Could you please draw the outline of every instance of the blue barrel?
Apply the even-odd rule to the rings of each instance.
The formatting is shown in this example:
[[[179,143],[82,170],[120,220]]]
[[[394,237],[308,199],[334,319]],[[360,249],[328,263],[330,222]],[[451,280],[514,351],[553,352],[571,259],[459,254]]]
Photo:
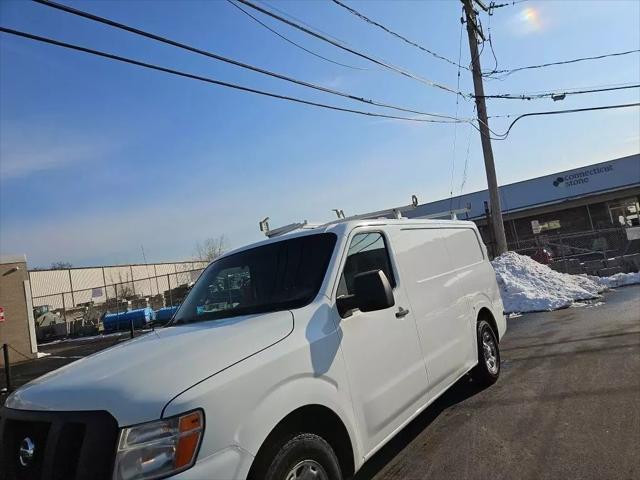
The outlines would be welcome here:
[[[160,323],[166,323],[172,318],[174,314],[177,310],[179,306],[175,306],[171,307],[163,307],[156,311],[156,321]]]
[[[137,309],[118,313],[106,314],[103,319],[104,331],[108,332],[120,330],[126,330],[130,328],[131,321],[133,322],[134,328],[142,328],[155,319],[155,312],[149,307],[142,309]]]

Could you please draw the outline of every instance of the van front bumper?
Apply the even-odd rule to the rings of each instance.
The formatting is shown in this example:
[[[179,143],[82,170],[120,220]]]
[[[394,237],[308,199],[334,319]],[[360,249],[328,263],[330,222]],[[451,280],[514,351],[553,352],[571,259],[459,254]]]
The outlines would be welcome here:
[[[254,456],[240,447],[236,446],[231,446],[206,457],[198,460],[193,467],[172,477],[172,479],[189,480],[204,478],[231,480],[242,480],[246,479],[253,461]]]

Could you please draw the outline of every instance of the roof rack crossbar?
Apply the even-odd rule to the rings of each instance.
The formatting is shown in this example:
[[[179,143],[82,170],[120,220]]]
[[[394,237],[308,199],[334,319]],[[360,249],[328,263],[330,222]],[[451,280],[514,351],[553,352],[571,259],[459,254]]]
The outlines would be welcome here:
[[[286,234],[295,230],[301,229],[308,225],[307,219],[302,222],[293,223],[280,227],[273,229],[262,230],[268,238],[270,238]]]
[[[469,212],[472,209],[468,208],[462,208],[460,209],[449,210],[432,214],[418,216],[412,218],[425,219],[436,219],[448,217],[452,220],[458,220],[457,215],[460,214]]]
[[[418,200],[416,195],[412,195],[411,199],[412,203],[411,204],[393,208],[349,216],[345,216],[343,210],[336,209],[332,210],[337,213],[339,219],[327,223],[327,225],[339,223],[347,221],[384,218],[402,219],[402,213],[415,209],[418,205]]]

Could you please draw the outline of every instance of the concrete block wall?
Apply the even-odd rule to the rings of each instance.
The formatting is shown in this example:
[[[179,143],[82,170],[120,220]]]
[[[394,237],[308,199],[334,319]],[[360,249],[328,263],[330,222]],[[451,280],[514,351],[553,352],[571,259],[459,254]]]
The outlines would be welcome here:
[[[27,269],[26,258],[23,254],[22,256],[0,256],[0,306],[4,311],[4,321],[0,321],[0,345],[6,343],[13,347],[9,352],[9,360],[13,364],[37,357],[37,347],[33,325],[29,325],[32,320],[31,301],[30,296],[25,291],[28,287],[29,278]],[[0,366],[4,365],[4,358],[0,353]]]

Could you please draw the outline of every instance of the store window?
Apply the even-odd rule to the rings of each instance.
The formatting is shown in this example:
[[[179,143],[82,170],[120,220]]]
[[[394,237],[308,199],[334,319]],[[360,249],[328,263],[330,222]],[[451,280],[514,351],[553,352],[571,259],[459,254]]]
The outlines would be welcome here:
[[[640,225],[640,205],[638,201],[638,196],[608,203],[608,208],[611,221],[614,225],[629,226],[636,226]]]

